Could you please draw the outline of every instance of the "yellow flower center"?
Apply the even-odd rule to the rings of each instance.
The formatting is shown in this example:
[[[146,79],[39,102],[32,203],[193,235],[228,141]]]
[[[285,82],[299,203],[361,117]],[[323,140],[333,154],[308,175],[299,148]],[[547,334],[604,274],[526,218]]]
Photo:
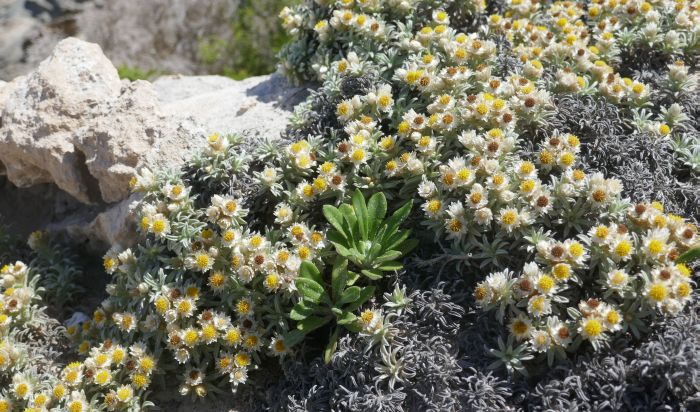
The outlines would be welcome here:
[[[197,267],[201,270],[206,268],[209,266],[210,262],[210,257],[206,254],[198,254],[196,257],[196,263]]]
[[[367,325],[374,319],[374,312],[371,310],[367,309],[361,313],[361,319],[364,324]]]
[[[235,355],[235,362],[237,366],[242,367],[248,366],[250,363],[250,356],[244,353],[239,353]]]
[[[239,342],[241,338],[240,330],[233,328],[227,331],[225,338],[227,342],[229,345],[233,345]]]
[[[148,383],[148,379],[145,375],[141,374],[134,374],[132,377],[132,383],[136,388],[140,389],[145,387]]]
[[[692,290],[691,286],[687,282],[683,282],[678,285],[677,289],[677,293],[679,297],[684,298],[689,297]]]
[[[569,278],[571,269],[569,265],[562,263],[558,263],[560,264],[555,265],[552,270],[553,275],[559,280],[564,280]]]
[[[620,322],[620,314],[615,310],[610,310],[607,315],[606,319],[609,324],[615,325]]]
[[[648,249],[649,253],[653,255],[657,255],[661,253],[663,251],[664,243],[657,239],[651,239],[648,245]]]
[[[512,330],[514,334],[519,335],[524,335],[529,329],[529,327],[527,323],[521,320],[517,320],[513,322],[512,326]]]
[[[508,210],[503,214],[501,218],[501,222],[506,225],[511,225],[515,223],[517,219],[518,216],[516,212],[511,210]]]
[[[520,186],[521,191],[525,193],[529,193],[533,191],[536,185],[535,181],[530,179],[523,181]]]
[[[208,281],[209,281],[210,286],[214,287],[215,288],[219,288],[223,286],[225,282],[225,276],[220,272],[215,272],[210,276]]]
[[[611,279],[611,283],[614,285],[618,286],[622,285],[625,281],[626,279],[625,275],[622,272],[618,271],[612,275]]]
[[[605,239],[608,237],[609,233],[609,229],[605,226],[598,226],[595,231],[595,236],[601,239]]]
[[[575,160],[575,156],[571,153],[570,152],[566,152],[561,155],[561,156],[560,160],[563,165],[568,167],[572,165],[573,164]]]
[[[593,338],[598,337],[602,333],[603,329],[602,324],[598,320],[594,319],[590,319],[584,322],[583,329],[587,336]]]
[[[239,313],[244,314],[245,314],[249,313],[251,309],[251,305],[249,301],[244,299],[243,299],[238,302],[236,306]]]
[[[267,288],[272,289],[276,288],[279,284],[279,277],[275,274],[269,274],[265,279],[265,284]]]
[[[68,408],[69,412],[82,412],[83,410],[83,403],[80,401],[76,400],[69,403]]]
[[[96,383],[100,384],[98,385],[103,385],[108,382],[108,380],[110,376],[109,372],[105,370],[101,370],[96,374],[95,379]]]
[[[309,247],[305,246],[301,246],[298,250],[298,254],[299,258],[303,260],[307,260],[310,256],[311,255],[311,251]]]
[[[521,164],[519,169],[521,173],[526,175],[531,173],[535,170],[534,164],[528,161],[526,161]]]
[[[250,242],[251,246],[252,246],[255,248],[262,246],[263,240],[262,236],[258,235],[254,235],[251,239]]]
[[[202,327],[202,337],[206,340],[211,340],[215,339],[217,334],[216,330],[214,326],[210,324],[208,324]]]
[[[621,240],[615,248],[614,251],[615,254],[620,257],[626,257],[630,254],[632,247],[631,243],[630,242],[626,240]]]
[[[185,343],[189,346],[194,346],[197,342],[199,338],[198,332],[193,329],[190,329],[186,331],[184,335],[184,339]]]
[[[543,293],[547,293],[553,288],[554,284],[554,280],[550,277],[546,275],[542,275],[538,281],[538,286],[539,290]]]
[[[460,232],[463,226],[462,222],[458,219],[451,219],[449,222],[448,226],[449,230],[456,233],[456,232]]]
[[[441,206],[441,201],[436,199],[435,199],[428,201],[428,205],[427,208],[430,212],[434,214],[438,212],[440,210]]]
[[[665,300],[667,296],[668,292],[666,286],[660,283],[654,283],[650,288],[648,294],[649,298],[655,302],[661,302]]]
[[[573,242],[569,247],[569,252],[573,257],[578,258],[582,256],[584,254],[585,250],[581,244],[577,242]]]

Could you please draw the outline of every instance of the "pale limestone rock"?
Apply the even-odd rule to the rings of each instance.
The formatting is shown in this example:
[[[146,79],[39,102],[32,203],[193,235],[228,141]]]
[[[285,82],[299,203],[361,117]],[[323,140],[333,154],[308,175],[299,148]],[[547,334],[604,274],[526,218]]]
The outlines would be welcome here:
[[[261,138],[277,138],[286,128],[293,107],[306,96],[306,89],[289,85],[283,77],[277,74],[263,76],[258,76],[239,81],[220,76],[168,76],[157,79],[153,84],[160,100],[163,104],[163,111],[178,117],[188,117],[201,124],[207,134],[212,132],[240,134],[250,139],[257,140]]]
[[[15,185],[24,188],[40,184],[43,189],[26,192],[5,190],[10,195],[24,200],[17,202],[7,199],[7,207],[0,207],[9,222],[13,220],[11,213],[23,213],[19,203],[41,198],[42,207],[33,209],[41,213],[43,219],[26,219],[17,231],[23,234],[43,228],[61,231],[95,251],[116,244],[127,246],[136,240],[132,212],[138,198],[128,195],[128,181],[135,171],[143,167],[154,169],[177,168],[205,143],[204,135],[212,132],[241,134],[248,139],[247,146],[254,146],[263,138],[278,138],[287,125],[293,106],[306,96],[305,89],[291,86],[278,75],[262,76],[236,81],[220,76],[170,76],[159,79],[154,83],[121,81],[115,69],[102,53],[99,46],[71,38],[61,41],[49,58],[34,71],[7,84],[0,83],[0,173]],[[64,193],[70,207],[61,213],[55,213],[51,193]]]
[[[0,139],[0,161],[4,164],[9,181],[20,187],[51,182],[84,203],[111,203],[124,199],[128,194],[128,180],[137,169],[144,166],[166,166],[181,163],[181,155],[192,149],[200,139],[192,139],[199,134],[191,121],[182,122],[159,111],[159,102],[149,82],[122,83],[114,67],[97,45],[70,38],[59,43],[50,57],[33,72],[10,83],[1,116]]]

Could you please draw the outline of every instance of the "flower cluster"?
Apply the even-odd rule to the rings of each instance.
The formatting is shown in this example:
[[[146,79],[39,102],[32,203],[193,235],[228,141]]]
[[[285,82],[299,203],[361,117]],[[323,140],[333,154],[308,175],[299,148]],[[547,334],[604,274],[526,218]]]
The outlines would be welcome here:
[[[345,404],[371,409],[385,387],[397,409],[412,398],[450,409],[457,401],[439,396],[414,365],[446,365],[439,384],[447,393],[465,382],[455,354],[458,333],[472,314],[447,300],[480,307],[479,322],[489,323],[481,339],[492,346],[501,335],[494,365],[525,373],[593,348],[597,350],[625,332],[641,338],[663,318],[678,315],[693,297],[693,269],[677,259],[700,243],[696,226],[648,199],[632,204],[621,179],[589,167],[585,158],[597,150],[569,122],[577,113],[561,113],[566,104],[592,100],[618,117],[614,132],[634,131],[664,145],[681,138],[685,159],[693,160],[693,108],[676,97],[694,94],[699,8],[690,1],[597,0],[592,2],[509,0],[490,5],[481,0],[309,0],[281,12],[282,24],[295,39],[282,51],[280,67],[291,78],[323,82],[296,110],[285,140],[265,144],[251,157],[235,137],[212,134],[203,151],[178,171],[140,171],[129,184],[142,198],[133,215],[140,238],[137,247],[114,246],[103,258],[103,267],[111,277],[106,298],[88,319],[66,329],[82,359],[48,376],[32,374],[12,348],[17,336],[8,330],[26,328],[38,315],[36,282],[21,263],[2,268],[0,372],[11,372],[0,409],[135,410],[149,405],[142,400],[157,370],[178,375],[180,394],[198,398],[252,381],[268,357],[295,362],[322,354],[326,362],[371,359],[371,376],[363,372],[369,365],[352,361],[352,369],[373,379],[374,388],[364,387],[372,396],[342,395]],[[407,255],[417,265],[449,267],[457,281],[431,286],[432,293],[407,295],[404,289],[386,290],[388,274],[407,280],[402,261]],[[656,81],[645,75],[642,65],[628,66],[633,50],[664,55]],[[46,272],[57,288],[75,272]],[[45,240],[39,233],[31,238],[32,248],[41,251]],[[414,222],[421,243],[400,225]],[[440,340],[439,349],[423,350],[418,345]],[[441,277],[426,274],[425,284]],[[436,290],[449,288],[452,298]]]
[[[84,352],[102,336],[138,340],[148,347],[165,347],[171,356],[160,361],[167,365],[171,361],[182,373],[181,393],[203,397],[214,387],[229,384],[234,387],[247,381],[249,371],[256,368],[265,355],[282,357],[290,350],[283,337],[289,330],[287,315],[296,296],[295,280],[302,262],[310,262],[319,257],[327,245],[324,232],[296,219],[289,205],[278,204],[274,212],[274,228],[262,232],[251,229],[244,199],[232,195],[214,194],[206,200],[192,190],[193,181],[185,182],[182,175],[154,174],[146,170],[132,180],[132,188],[145,194],[135,218],[146,243],[137,250],[115,247],[106,254],[103,261],[105,270],[113,276],[113,282],[106,287],[110,297],[94,312],[93,319],[84,323],[81,333],[74,335],[80,352]],[[217,165],[239,156],[235,139],[214,135],[209,137],[207,151],[197,161],[214,174]],[[290,153],[300,169],[312,162],[307,145],[298,143]],[[261,176],[270,176],[271,172],[263,172]]]
[[[29,411],[64,410],[75,412],[87,411],[96,408],[112,410],[138,409],[152,405],[143,398],[156,366],[156,361],[147,349],[140,345],[122,346],[107,340],[100,345],[89,350],[89,355],[81,362],[72,362],[61,369],[54,358],[60,343],[51,335],[64,332],[47,318],[37,284],[39,278],[21,261],[0,268],[2,279],[0,306],[0,381],[4,385],[0,393],[0,411]],[[69,335],[77,333],[76,326],[70,326],[67,331]],[[33,336],[26,336],[28,330],[37,330]],[[27,339],[36,340],[39,346],[33,346]]]
[[[283,169],[280,186],[293,188],[276,194],[301,213],[309,213],[313,200],[328,201],[329,196],[313,197],[327,190],[324,168],[345,185],[332,188],[332,199],[347,197],[347,189],[359,188],[384,191],[391,198],[423,198],[424,225],[451,243],[451,250],[466,267],[502,269],[477,286],[474,299],[484,308],[498,308],[502,322],[507,313],[512,337],[528,343],[518,353],[547,352],[551,365],[555,354],[563,358],[568,347],[585,339],[595,342],[617,330],[644,332],[653,314],[677,315],[692,292],[691,270],[674,262],[679,254],[698,244],[695,227],[678,216],[664,213],[660,203],[629,205],[621,182],[580,165],[581,141],[576,134],[549,126],[560,96],[589,95],[607,100],[639,130],[661,140],[682,132],[688,119],[680,105],[658,106],[652,104],[652,86],[637,78],[625,77],[620,70],[627,48],[660,46],[674,61],[666,67],[666,83],[656,85],[678,93],[680,84],[693,88],[696,80],[682,61],[696,55],[696,33],[697,9],[687,2],[556,2],[546,5],[525,0],[506,2],[504,13],[491,15],[481,30],[464,34],[450,24],[458,19],[448,3],[427,13],[420,6],[409,14],[387,1],[366,9],[358,2],[340,2],[311,6],[310,1],[284,13],[302,15],[317,26],[312,32],[301,23],[293,34],[317,60],[307,75],[324,81],[325,101],[299,106],[297,125],[319,119],[311,114],[330,102],[339,126],[313,141],[313,152],[302,173],[273,158],[270,166]],[[381,35],[362,29],[366,21],[381,27]],[[507,269],[531,261],[517,278]],[[293,61],[294,43],[281,56]],[[610,234],[603,242],[594,235],[597,230]],[[627,210],[645,209],[643,220]],[[607,281],[625,283],[617,292]],[[360,85],[349,91],[345,83]],[[308,47],[310,36],[317,43]]]
[[[674,61],[668,65],[668,85],[672,91],[680,91],[696,83],[695,75],[689,75],[684,59],[692,60],[698,51],[698,9],[689,1],[596,1],[592,2],[558,1],[546,6],[534,0],[507,1],[503,13],[490,15],[481,33],[465,34],[450,26],[451,21],[462,21],[460,13],[475,17],[484,11],[484,2],[476,1],[439,3],[417,0],[412,2],[331,2],[319,4],[309,1],[283,12],[283,21],[296,21],[290,34],[297,38],[282,53],[281,70],[302,78],[321,79],[332,78],[335,72],[355,75],[370,72],[382,74],[387,79],[394,72],[422,92],[444,91],[467,81],[487,82],[496,73],[506,88],[514,86],[528,112],[537,111],[539,105],[532,102],[546,103],[549,94],[595,94],[603,96],[618,105],[635,110],[649,105],[651,89],[649,85],[622,75],[614,68],[622,63],[621,53],[632,53],[640,48],[660,51]],[[663,119],[651,125],[656,135],[666,137],[675,126]],[[498,64],[505,60],[503,55],[507,55],[518,69],[504,77]],[[487,110],[481,105],[480,113]]]
[[[507,324],[511,340],[524,343],[528,352],[547,353],[549,364],[587,339],[595,348],[616,332],[627,332],[639,336],[654,317],[662,314],[677,315],[690,300],[693,290],[692,272],[686,264],[674,262],[679,255],[698,242],[697,228],[677,215],[664,214],[661,204],[655,203],[638,203],[630,207],[623,219],[594,226],[585,234],[561,241],[551,238],[540,240],[535,246],[535,259],[525,264],[517,275],[508,270],[492,273],[475,287],[474,296],[476,303],[485,310],[496,310],[500,321]]]

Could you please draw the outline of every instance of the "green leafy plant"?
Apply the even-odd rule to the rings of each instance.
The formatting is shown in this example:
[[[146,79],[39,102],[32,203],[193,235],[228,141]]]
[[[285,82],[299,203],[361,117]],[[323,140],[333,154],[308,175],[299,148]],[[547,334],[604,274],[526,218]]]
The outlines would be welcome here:
[[[348,260],[339,256],[332,268],[330,285],[326,285],[320,272],[314,264],[305,261],[300,268],[300,275],[295,282],[302,298],[300,302],[296,304],[290,313],[290,317],[297,322],[297,330],[284,340],[293,345],[301,340],[305,335],[331,322],[335,324],[332,328],[329,341],[324,352],[326,363],[335,350],[342,327],[354,332],[360,332],[360,327],[357,323],[357,317],[353,312],[373,296],[376,286],[367,286],[361,287],[354,284],[360,276],[348,270]]]
[[[415,239],[409,239],[411,230],[400,231],[399,226],[409,215],[412,205],[412,201],[408,202],[400,208],[391,216],[385,220],[387,209],[386,199],[383,193],[375,193],[367,203],[360,190],[356,190],[352,198],[352,205],[344,204],[337,208],[331,205],[324,205],[323,214],[334,229],[330,231],[327,236],[339,254],[354,264],[363,275],[372,280],[381,279],[383,271],[391,271],[401,269],[402,265],[397,259],[414,248],[419,242]]]
[[[678,257],[677,262],[679,263],[692,263],[696,260],[700,259],[700,246],[689,249]]]
[[[324,216],[335,229],[328,234],[328,238],[335,247],[337,256],[330,273],[330,281],[326,281],[317,266],[310,262],[302,263],[298,277],[295,282],[302,299],[290,311],[290,319],[297,321],[297,329],[285,337],[285,341],[292,345],[301,341],[304,336],[332,322],[329,341],[324,352],[324,357],[327,363],[335,350],[342,327],[356,333],[362,329],[354,312],[375,294],[376,286],[370,285],[363,286],[355,284],[361,282],[363,274],[368,280],[376,280],[382,278],[382,272],[401,269],[402,265],[398,259],[416,246],[417,240],[409,239],[410,231],[399,230],[399,226],[409,215],[412,205],[409,201],[386,220],[387,205],[385,196],[381,193],[374,194],[367,203],[359,190],[353,194],[352,205],[344,204],[337,208],[326,204],[323,209]]]

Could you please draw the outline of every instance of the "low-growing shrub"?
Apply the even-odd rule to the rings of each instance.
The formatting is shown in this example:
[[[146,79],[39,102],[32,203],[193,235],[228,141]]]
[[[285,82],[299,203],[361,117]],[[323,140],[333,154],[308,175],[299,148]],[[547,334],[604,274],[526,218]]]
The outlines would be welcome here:
[[[296,111],[286,138],[251,149],[232,136],[209,135],[207,148],[180,170],[141,171],[130,184],[144,198],[134,214],[141,234],[137,247],[114,247],[104,257],[104,268],[112,277],[107,298],[89,320],[67,331],[86,360],[63,370],[94,374],[95,358],[110,351],[110,342],[143,349],[165,375],[180,377],[180,393],[197,398],[256,383],[257,370],[281,365],[282,380],[265,394],[265,408],[295,410],[472,410],[518,408],[690,407],[695,385],[693,360],[655,356],[661,344],[687,354],[675,331],[663,332],[664,325],[694,309],[693,251],[698,244],[697,226],[679,214],[695,219],[692,190],[696,182],[697,127],[689,97],[695,95],[698,8],[682,1],[506,2],[407,0],[310,0],[280,13],[292,40],[281,54],[280,68],[292,79],[323,83]],[[135,395],[151,382],[149,374],[136,387],[128,361],[116,377],[132,379],[129,394],[83,388],[103,408],[138,407]],[[688,383],[663,382],[653,397],[642,393],[660,377],[675,367]],[[634,49],[663,59],[650,65],[629,56]],[[592,392],[622,387],[607,401]]]

